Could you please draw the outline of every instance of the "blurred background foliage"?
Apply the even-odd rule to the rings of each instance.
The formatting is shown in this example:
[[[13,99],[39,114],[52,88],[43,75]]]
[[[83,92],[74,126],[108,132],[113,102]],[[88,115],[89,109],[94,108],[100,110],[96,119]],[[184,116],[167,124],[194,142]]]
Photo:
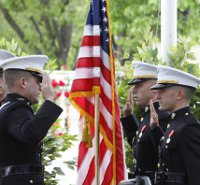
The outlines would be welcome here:
[[[19,43],[23,51],[25,51],[30,54],[41,53],[48,55],[51,59],[57,59],[58,68],[63,64],[67,65],[69,69],[74,69],[77,55],[83,32],[83,28],[85,24],[90,0],[40,0],[36,1],[30,0],[0,0],[0,17],[1,25],[0,29],[1,37],[5,37],[8,41],[14,38]],[[123,64],[128,60],[132,60],[135,52],[137,52],[137,47],[143,43],[145,37],[151,34],[160,41],[160,1],[154,0],[133,0],[135,1],[109,0],[110,7],[111,27],[112,31],[114,47],[117,59]],[[200,0],[191,0],[189,1],[178,1],[178,33],[196,42],[196,45],[198,45],[200,38],[198,31],[200,28],[200,20],[196,18],[200,16]]]

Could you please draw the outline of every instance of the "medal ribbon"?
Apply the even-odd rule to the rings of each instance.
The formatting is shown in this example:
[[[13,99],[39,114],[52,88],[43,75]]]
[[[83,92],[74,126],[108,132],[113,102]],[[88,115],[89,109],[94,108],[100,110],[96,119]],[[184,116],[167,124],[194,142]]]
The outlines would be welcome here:
[[[142,134],[145,129],[147,125],[144,125],[141,130],[141,132]]]
[[[169,138],[174,134],[174,130],[170,130],[172,131],[169,133],[168,139]]]

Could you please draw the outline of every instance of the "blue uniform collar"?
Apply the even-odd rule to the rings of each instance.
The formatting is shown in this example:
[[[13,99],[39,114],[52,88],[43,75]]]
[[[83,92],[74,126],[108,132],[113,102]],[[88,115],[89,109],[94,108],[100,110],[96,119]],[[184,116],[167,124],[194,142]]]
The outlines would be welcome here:
[[[177,119],[177,118],[182,116],[185,115],[189,114],[190,112],[190,108],[189,107],[185,107],[180,109],[179,109],[171,113],[171,118],[172,120]]]
[[[18,94],[14,93],[7,94],[7,97],[5,98],[5,102],[11,101],[9,102],[17,101],[21,101],[26,102],[29,106],[31,104],[28,99]]]

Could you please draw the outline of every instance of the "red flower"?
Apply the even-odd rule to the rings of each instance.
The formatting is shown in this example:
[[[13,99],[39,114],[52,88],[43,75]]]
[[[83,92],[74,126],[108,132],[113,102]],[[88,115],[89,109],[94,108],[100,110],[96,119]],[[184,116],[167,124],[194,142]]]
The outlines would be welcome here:
[[[61,96],[61,92],[59,92],[61,91],[57,92],[56,97],[60,97]]]
[[[70,94],[70,93],[66,91],[64,94],[66,98],[68,98]]]
[[[59,86],[65,86],[65,84],[61,79],[59,82]]]
[[[63,64],[61,67],[61,69],[67,69],[68,68],[66,64]]]
[[[53,87],[57,87],[58,85],[57,81],[54,79],[51,81],[51,83]]]
[[[62,132],[60,132],[59,131],[58,136],[62,136]]]

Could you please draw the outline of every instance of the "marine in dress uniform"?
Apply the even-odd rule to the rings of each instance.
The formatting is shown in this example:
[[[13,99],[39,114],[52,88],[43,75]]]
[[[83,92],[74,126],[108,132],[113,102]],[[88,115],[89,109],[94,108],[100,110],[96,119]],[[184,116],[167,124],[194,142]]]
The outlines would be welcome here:
[[[156,174],[156,178],[157,184],[162,185],[200,185],[199,168],[200,170],[200,125],[198,121],[192,114],[190,111],[189,104],[192,96],[195,89],[200,83],[199,79],[189,74],[174,68],[161,66],[159,67],[158,80],[156,85],[151,88],[158,90],[157,98],[160,104],[160,110],[167,110],[171,112],[171,120],[165,133],[160,145],[159,170]]]
[[[8,89],[8,94],[5,101],[0,110],[0,146],[1,150],[0,155],[0,185],[26,185],[31,184],[36,185],[44,185],[43,173],[43,169],[41,161],[41,149],[42,139],[44,138],[52,124],[54,123],[61,113],[62,109],[54,103],[52,101],[53,90],[51,85],[49,76],[43,71],[44,64],[48,61],[48,57],[43,55],[31,55],[33,56],[16,57],[6,60],[1,63],[1,66],[4,70],[5,79]],[[37,102],[40,89],[44,98],[44,102],[35,115],[31,105]],[[12,78],[8,75],[16,75],[17,79],[13,83],[6,78]],[[21,89],[16,93],[16,89]],[[11,83],[9,86],[8,82]]]
[[[128,142],[133,148],[134,157],[136,162],[134,169],[134,174],[132,174],[130,178],[137,176],[149,176],[153,184],[154,182],[154,174],[157,170],[158,156],[158,147],[160,139],[163,135],[158,128],[151,128],[150,123],[150,117],[149,100],[155,98],[156,93],[151,92],[153,93],[147,98],[146,102],[143,106],[139,105],[141,108],[143,117],[141,122],[138,122],[134,115],[132,114],[121,118],[121,122],[127,138]],[[133,62],[134,74],[133,79],[129,83],[129,85],[141,86],[145,86],[147,81],[154,80],[152,84],[156,84],[157,76],[157,67],[153,65],[142,62]],[[158,102],[154,102],[154,106],[158,115],[160,124],[165,131],[167,125],[169,121],[169,113],[165,111],[160,111]],[[148,86],[148,84],[143,91],[151,91]],[[146,94],[142,94],[142,98],[146,98]],[[137,98],[140,96],[136,94]],[[144,92],[139,92],[142,93]],[[137,105],[137,100],[136,103]]]
[[[6,96],[6,91],[5,84],[3,78],[3,70],[4,69],[0,68],[0,105],[2,104]],[[1,63],[1,62],[7,59],[14,57],[14,55],[8,51],[3,49],[0,49],[0,65]]]

